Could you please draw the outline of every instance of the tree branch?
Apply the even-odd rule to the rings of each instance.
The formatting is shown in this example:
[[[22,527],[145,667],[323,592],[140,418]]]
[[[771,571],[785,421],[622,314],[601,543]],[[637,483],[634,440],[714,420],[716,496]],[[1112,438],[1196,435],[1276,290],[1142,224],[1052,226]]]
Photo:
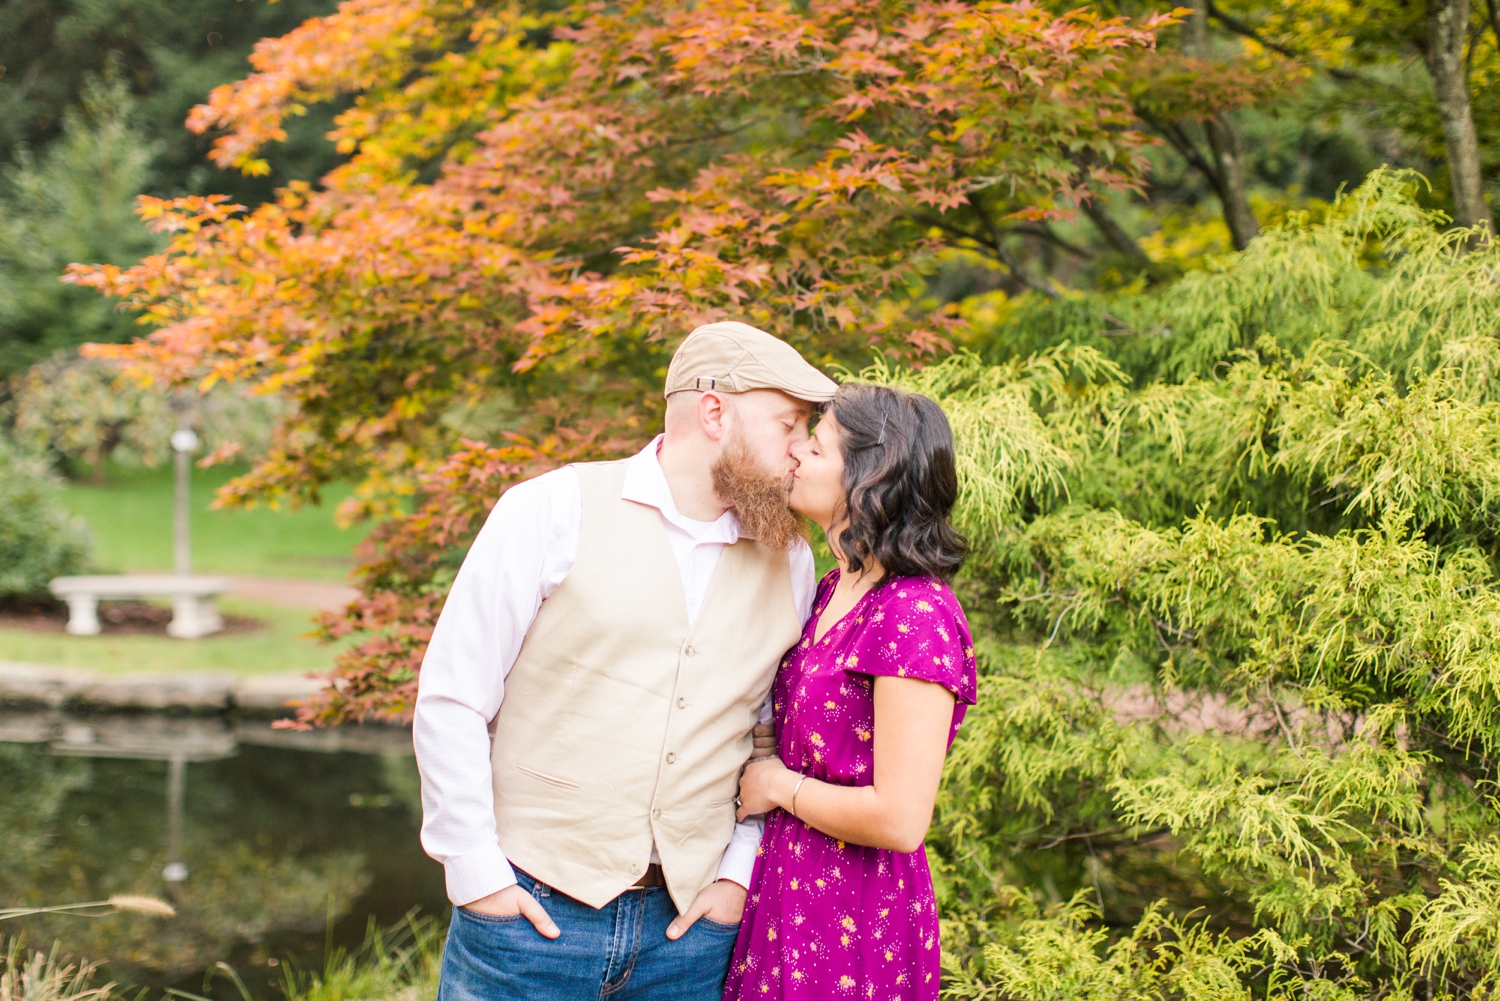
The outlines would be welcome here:
[[[1015,278],[1028,288],[1052,299],[1059,298],[1058,293],[1053,289],[1032,279],[1016,262],[1011,259],[1004,247],[1003,240],[1004,234],[1000,232],[986,212],[979,208],[978,203],[972,203],[991,232],[991,246],[997,259],[1006,267]]]
[[[1190,165],[1204,176],[1223,203],[1225,199],[1224,183],[1217,170],[1199,150],[1177,123],[1162,122],[1138,107],[1135,114],[1165,137],[1168,141]]]
[[[1002,235],[1015,233],[1034,236],[1047,240],[1068,252],[1087,260],[1091,259],[1095,256],[1093,252],[1069,241],[1045,225],[1021,225],[997,228]],[[973,241],[992,256],[996,256],[988,242],[981,236],[935,218],[919,217],[918,221],[925,225],[934,226],[959,237]]]
[[[1213,1],[1209,0],[1208,14],[1228,31],[1250,39],[1272,51],[1326,73],[1336,79],[1348,82],[1355,82],[1390,89],[1391,85],[1383,81],[1367,76],[1356,71],[1325,65],[1287,46],[1274,42],[1260,34],[1255,28],[1222,11]]]
[[[1049,225],[1039,224],[1035,226],[1022,226],[1012,227],[1011,231],[1035,235],[1043,238],[1070,253],[1087,260],[1091,260],[1095,255],[1090,250],[1072,243],[1055,232]]]
[[[1115,251],[1130,260],[1132,266],[1149,272],[1153,267],[1153,263],[1140,246],[1114,219],[1100,198],[1090,198],[1081,203],[1081,208],[1094,224],[1107,244]]]

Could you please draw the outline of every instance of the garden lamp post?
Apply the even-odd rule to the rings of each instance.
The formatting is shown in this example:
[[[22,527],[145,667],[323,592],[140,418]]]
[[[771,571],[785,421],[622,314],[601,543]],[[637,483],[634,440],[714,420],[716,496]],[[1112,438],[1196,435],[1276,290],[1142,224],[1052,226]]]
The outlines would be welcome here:
[[[170,443],[175,454],[174,566],[174,573],[179,576],[191,575],[190,510],[190,495],[189,490],[191,454],[198,447],[199,439],[195,432],[189,427],[180,427],[170,436]]]

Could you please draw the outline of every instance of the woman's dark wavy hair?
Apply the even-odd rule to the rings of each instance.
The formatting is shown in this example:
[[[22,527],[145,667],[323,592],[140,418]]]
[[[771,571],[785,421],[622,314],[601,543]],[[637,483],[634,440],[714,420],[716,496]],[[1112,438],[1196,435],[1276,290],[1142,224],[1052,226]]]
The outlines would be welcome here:
[[[948,521],[958,493],[953,436],[945,414],[933,400],[923,396],[873,384],[844,384],[826,409],[837,420],[844,463],[843,481],[849,522],[836,540],[852,572],[860,572],[873,560],[884,572],[884,576],[934,576],[947,581],[959,570],[967,555],[968,543]]]

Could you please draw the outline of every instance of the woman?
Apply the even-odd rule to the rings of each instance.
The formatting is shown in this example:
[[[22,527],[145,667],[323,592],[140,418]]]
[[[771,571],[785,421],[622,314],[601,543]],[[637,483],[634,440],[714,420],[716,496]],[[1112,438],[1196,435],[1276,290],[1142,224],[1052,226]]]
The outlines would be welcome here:
[[[962,563],[967,545],[947,521],[958,490],[951,431],[941,410],[928,398],[883,387],[852,385],[841,388],[813,435],[799,450],[791,506],[823,527],[839,565],[821,581],[812,614],[797,645],[784,658],[773,690],[779,756],[749,764],[741,781],[739,816],[769,812],[725,991],[726,1001],[761,999],[936,999],[939,988],[938,914],[923,846],[948,745],[975,696],[976,675],[970,634],[962,609],[945,583]]]

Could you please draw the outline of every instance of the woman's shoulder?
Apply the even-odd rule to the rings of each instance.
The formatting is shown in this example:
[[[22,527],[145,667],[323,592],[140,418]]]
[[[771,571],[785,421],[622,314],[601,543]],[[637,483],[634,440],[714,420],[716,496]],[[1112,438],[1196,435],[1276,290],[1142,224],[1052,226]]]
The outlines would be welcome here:
[[[953,690],[962,702],[973,704],[977,680],[972,636],[962,607],[947,584],[934,577],[893,577],[881,585],[880,592],[874,596],[875,606],[867,615],[868,627],[864,645],[868,656],[861,659],[861,673],[887,674],[937,682]]]
[[[962,608],[956,596],[947,583],[933,576],[890,577],[881,585],[876,599],[880,609],[889,612],[902,612],[917,616],[932,616],[940,618],[955,618],[962,622],[967,630],[967,622]]]

